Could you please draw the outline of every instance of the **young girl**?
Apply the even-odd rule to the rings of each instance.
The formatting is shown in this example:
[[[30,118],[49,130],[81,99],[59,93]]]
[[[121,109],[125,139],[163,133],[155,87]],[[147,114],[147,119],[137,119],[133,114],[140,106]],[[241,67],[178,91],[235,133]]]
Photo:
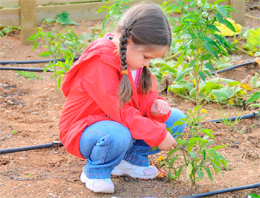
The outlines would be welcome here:
[[[171,46],[171,32],[169,24],[164,14],[158,6],[151,4],[139,4],[131,8],[124,14],[117,27],[115,35],[108,35],[95,41],[89,46],[70,70],[63,78],[62,89],[66,99],[60,120],[60,139],[69,153],[87,160],[87,165],[84,166],[81,176],[81,181],[85,183],[86,187],[94,192],[114,193],[114,185],[110,178],[111,175],[128,175],[135,178],[152,179],[156,177],[158,172],[157,168],[149,165],[148,155],[157,153],[161,150],[168,150],[177,144],[172,135],[168,132],[166,127],[171,127],[173,132],[182,132],[186,125],[172,126],[177,120],[185,116],[179,109],[170,108],[169,103],[158,95],[156,79],[149,70],[149,62],[164,55]],[[159,146],[156,151],[151,150],[155,146]]]

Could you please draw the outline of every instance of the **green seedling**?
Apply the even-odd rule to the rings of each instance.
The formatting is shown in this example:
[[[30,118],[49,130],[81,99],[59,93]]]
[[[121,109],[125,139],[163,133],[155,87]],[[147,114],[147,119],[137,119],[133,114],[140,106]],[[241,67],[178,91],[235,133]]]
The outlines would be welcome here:
[[[212,170],[217,174],[222,173],[221,169],[222,165],[227,171],[228,169],[227,165],[228,161],[216,151],[229,145],[215,146],[211,146],[214,144],[215,138],[212,130],[205,128],[201,125],[201,122],[206,115],[204,114],[198,117],[198,112],[201,106],[197,106],[194,110],[190,110],[189,114],[186,114],[186,118],[181,121],[177,122],[176,125],[184,124],[182,122],[186,122],[189,128],[189,133],[185,135],[186,134],[180,134],[176,139],[178,146],[169,152],[164,162],[164,164],[168,167],[169,171],[169,178],[173,180],[179,178],[182,172],[186,170],[186,176],[190,182],[194,185],[198,181],[203,179],[205,174],[207,174],[210,180],[213,181],[213,177]],[[180,163],[174,163],[178,161]]]
[[[17,131],[13,130],[12,132],[12,136],[13,135],[17,134]]]
[[[57,15],[55,19],[49,18],[45,18],[43,22],[44,23],[48,24],[57,23],[63,26],[72,25],[76,25],[76,26],[80,25],[76,22],[71,20],[70,16],[69,18],[69,13],[65,12],[62,13]]]
[[[25,71],[17,71],[15,72],[19,74],[18,75],[30,80],[39,79],[45,79],[43,78],[44,77],[38,76],[33,72]]]
[[[6,35],[8,35],[17,30],[21,30],[21,26],[11,26],[1,27],[1,23],[0,25],[0,38]]]

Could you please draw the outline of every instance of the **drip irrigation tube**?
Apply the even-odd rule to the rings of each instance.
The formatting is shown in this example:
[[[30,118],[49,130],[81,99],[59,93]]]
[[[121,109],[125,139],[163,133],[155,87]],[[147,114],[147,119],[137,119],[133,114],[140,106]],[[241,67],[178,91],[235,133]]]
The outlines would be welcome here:
[[[58,59],[54,60],[56,59],[52,59],[36,60],[20,61],[0,61],[0,65],[3,64],[1,65],[12,64],[33,64],[42,63],[46,63],[56,61],[62,61],[62,62],[66,60],[63,58],[62,59]],[[74,60],[78,60],[79,57],[75,57]]]
[[[260,183],[256,183],[256,184],[249,185],[236,187],[224,189],[210,192],[194,195],[182,197],[180,198],[196,198],[209,196],[219,194],[235,191],[241,190],[254,188],[258,188],[260,187]]]
[[[0,67],[0,70],[10,70],[23,71],[38,72],[43,72],[44,70],[44,68],[29,68],[15,67]],[[53,72],[53,70],[47,69],[46,72]]]
[[[38,145],[24,147],[12,148],[4,149],[0,150],[0,154],[12,153],[16,152],[25,151],[32,150],[41,149],[48,148],[52,147],[56,149],[59,147],[63,146],[63,144],[59,141],[52,141],[54,142],[50,143]]]
[[[243,119],[246,119],[256,117],[258,113],[257,112],[253,112],[255,113],[247,114],[242,116],[238,116],[226,118],[220,119],[210,120],[210,122],[214,122],[219,123],[225,121],[225,120],[232,121]]]
[[[254,62],[248,62],[237,65],[231,66],[221,70],[215,71],[217,72],[212,72],[211,75],[214,75],[216,73],[221,73],[227,71],[232,70],[236,68],[248,65],[256,63],[256,61],[252,61]]]

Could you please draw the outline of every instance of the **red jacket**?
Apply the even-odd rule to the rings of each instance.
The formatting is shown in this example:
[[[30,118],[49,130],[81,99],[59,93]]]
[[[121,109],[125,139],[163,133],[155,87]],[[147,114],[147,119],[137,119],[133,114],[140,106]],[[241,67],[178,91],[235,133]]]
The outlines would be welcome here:
[[[118,109],[119,101],[117,97],[118,86],[121,78],[122,78],[120,60],[117,48],[112,41],[107,38],[99,38],[90,45],[84,52],[79,59],[63,77],[62,90],[66,98],[62,112],[59,125],[60,139],[63,144],[69,153],[82,158],[79,148],[79,143],[81,135],[86,127],[96,122],[103,120],[113,120],[121,124],[130,129],[131,134],[134,139],[142,139],[151,147],[159,145],[164,139],[167,131],[166,126],[163,122],[167,120],[170,115],[170,111],[167,115],[156,116],[152,114],[150,110],[153,103],[158,96],[156,80],[153,75],[153,90],[148,94],[142,94],[140,90],[134,84],[130,69],[128,74],[133,90],[133,96],[131,100],[128,104],[124,104],[121,109]]]

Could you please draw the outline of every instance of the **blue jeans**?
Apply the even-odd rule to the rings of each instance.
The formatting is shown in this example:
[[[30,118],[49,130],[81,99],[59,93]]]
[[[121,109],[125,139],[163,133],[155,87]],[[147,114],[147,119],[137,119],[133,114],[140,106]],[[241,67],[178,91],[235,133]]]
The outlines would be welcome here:
[[[119,123],[112,121],[106,121],[97,122],[87,127],[82,133],[79,146],[82,156],[87,159],[87,165],[85,165],[83,170],[86,176],[91,179],[105,179],[110,178],[111,173],[115,166],[117,166],[123,159],[127,161],[132,164],[140,166],[149,166],[148,155],[154,154],[160,152],[159,148],[158,150],[153,151],[150,146],[146,144],[143,140],[134,140],[131,135],[129,129]],[[187,124],[172,126],[178,119],[185,118],[185,116],[182,111],[171,107],[171,114],[169,118],[165,123],[167,127],[172,127],[173,136],[177,132],[182,133],[186,125]]]

